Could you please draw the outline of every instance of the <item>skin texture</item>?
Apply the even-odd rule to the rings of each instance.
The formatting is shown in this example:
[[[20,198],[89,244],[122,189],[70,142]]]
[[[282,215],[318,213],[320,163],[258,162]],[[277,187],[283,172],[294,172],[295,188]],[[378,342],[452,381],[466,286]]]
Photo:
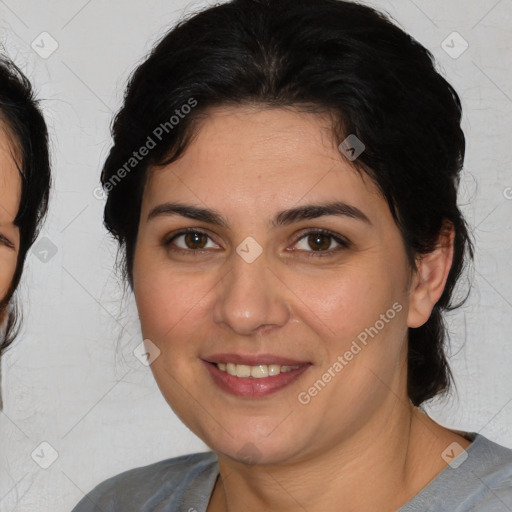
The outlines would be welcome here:
[[[0,297],[5,297],[10,285],[15,272],[19,247],[19,229],[13,222],[18,210],[21,196],[21,180],[18,169],[14,160],[12,146],[5,130],[0,127]],[[0,322],[5,319],[5,311],[0,316]]]
[[[419,261],[417,273],[410,269],[401,235],[381,194],[369,179],[357,173],[337,148],[327,117],[290,110],[232,107],[212,110],[181,159],[150,173],[144,194],[133,268],[134,291],[144,336],[161,350],[151,367],[162,393],[180,419],[218,454],[221,473],[207,511],[308,510],[395,510],[413,496],[447,465],[440,455],[453,440],[465,448],[470,442],[437,424],[407,401],[407,328],[423,325],[442,292],[452,260],[453,233],[440,239],[438,250]],[[264,398],[235,397],[215,385],[202,360],[220,352],[260,355],[271,354],[311,363],[307,370],[285,388]],[[397,302],[402,308],[306,406],[298,401],[298,394],[307,390],[344,354],[362,331],[374,324]],[[346,216],[325,216],[271,229],[269,222],[283,209],[340,200],[363,211],[371,224]],[[147,216],[154,207],[167,202],[180,202],[218,211],[230,225],[226,228],[175,215]],[[253,263],[247,263],[235,250],[250,235],[264,251]],[[323,228],[350,241],[345,249],[330,237],[308,239],[305,233]],[[181,228],[195,228],[206,233],[207,237],[179,237],[164,245]],[[332,255],[317,257],[319,246]],[[253,455],[252,463],[243,462],[248,451]]]

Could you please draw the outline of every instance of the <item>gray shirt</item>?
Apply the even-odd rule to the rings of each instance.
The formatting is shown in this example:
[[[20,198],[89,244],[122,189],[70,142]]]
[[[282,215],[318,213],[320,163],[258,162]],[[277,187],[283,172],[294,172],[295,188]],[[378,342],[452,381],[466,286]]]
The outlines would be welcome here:
[[[219,472],[216,455],[212,451],[173,458],[122,473],[103,482],[81,500],[71,512],[205,512]],[[512,512],[512,450],[497,444],[477,433],[468,433],[467,437],[474,442],[456,458],[413,498],[400,508],[398,512]]]

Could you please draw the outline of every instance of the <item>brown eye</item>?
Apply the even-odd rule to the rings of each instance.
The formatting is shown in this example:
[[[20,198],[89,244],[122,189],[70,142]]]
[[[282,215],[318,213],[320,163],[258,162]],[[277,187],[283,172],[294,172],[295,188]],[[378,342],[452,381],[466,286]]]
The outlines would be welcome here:
[[[202,249],[207,244],[206,239],[207,239],[206,235],[196,232],[191,233],[183,234],[185,245],[190,249]]]
[[[211,237],[205,233],[201,231],[193,229],[186,230],[183,230],[175,234],[164,242],[164,246],[170,250],[180,251],[193,253],[194,252],[199,252],[204,249],[213,248],[219,248],[214,244],[208,247],[207,245]]]
[[[330,256],[350,246],[349,242],[340,237],[340,236],[325,230],[315,230],[313,231],[309,231],[299,238],[295,245],[296,249],[302,252],[309,253],[308,256]],[[333,243],[335,244],[333,249]]]
[[[317,251],[321,251],[328,250],[331,244],[332,237],[320,233],[308,235],[307,240],[309,245],[313,250]]]

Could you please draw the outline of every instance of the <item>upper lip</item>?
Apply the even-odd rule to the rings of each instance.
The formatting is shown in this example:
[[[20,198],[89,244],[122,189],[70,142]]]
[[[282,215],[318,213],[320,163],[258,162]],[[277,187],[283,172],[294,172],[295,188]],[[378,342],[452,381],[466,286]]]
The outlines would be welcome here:
[[[262,364],[268,365],[273,364],[292,366],[309,364],[309,361],[301,361],[277,355],[267,354],[261,354],[257,355],[251,354],[223,353],[217,353],[201,358],[204,360],[211,363],[228,363],[241,364],[250,366],[254,366]]]

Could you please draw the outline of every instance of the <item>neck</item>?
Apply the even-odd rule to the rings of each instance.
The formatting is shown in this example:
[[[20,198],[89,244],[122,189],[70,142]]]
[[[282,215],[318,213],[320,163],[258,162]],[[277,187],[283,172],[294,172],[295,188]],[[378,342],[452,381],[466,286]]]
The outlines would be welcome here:
[[[362,428],[329,450],[313,453],[298,461],[277,465],[247,465],[219,455],[220,476],[217,483],[207,512],[222,512],[276,510],[283,512],[302,510],[339,510],[345,512],[368,512],[378,510],[397,510],[417,493],[447,465],[440,456],[448,445],[456,439],[465,449],[470,443],[458,435],[440,426],[418,409],[395,398],[395,408],[383,407],[385,413],[371,420],[371,427]]]

